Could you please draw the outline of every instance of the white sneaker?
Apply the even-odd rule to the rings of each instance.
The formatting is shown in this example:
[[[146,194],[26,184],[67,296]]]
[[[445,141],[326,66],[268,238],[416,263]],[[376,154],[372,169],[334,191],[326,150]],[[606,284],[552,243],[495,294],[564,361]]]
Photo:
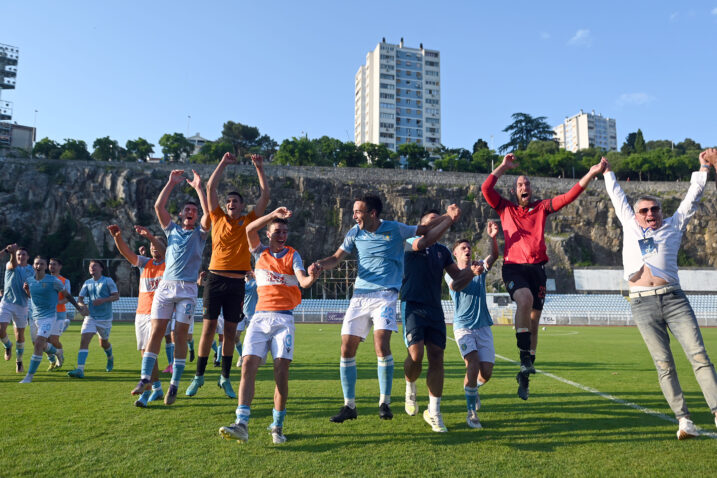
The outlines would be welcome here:
[[[423,415],[424,419],[431,427],[434,432],[442,433],[446,433],[447,429],[443,422],[441,413],[439,413],[435,416],[431,415],[428,409],[425,409]]]
[[[415,394],[407,394],[405,398],[405,412],[410,416],[416,416],[418,413],[418,406]]]
[[[221,436],[228,440],[236,440],[242,442],[247,442],[249,437],[247,425],[243,423],[234,423],[228,426],[224,426],[219,429],[219,432]]]
[[[467,416],[466,421],[467,425],[471,428],[478,429],[482,428],[482,426],[480,422],[476,411],[472,410],[467,412]]]
[[[693,422],[689,419],[684,417],[679,419],[679,428],[677,432],[677,436],[678,440],[682,440],[692,438],[699,436],[699,433]]]
[[[29,375],[26,375],[23,380],[22,380],[18,383],[27,384],[25,383],[30,383],[32,382],[33,376]]]
[[[285,443],[287,439],[283,433],[283,427],[272,427],[271,430],[272,439],[274,444],[280,444]]]

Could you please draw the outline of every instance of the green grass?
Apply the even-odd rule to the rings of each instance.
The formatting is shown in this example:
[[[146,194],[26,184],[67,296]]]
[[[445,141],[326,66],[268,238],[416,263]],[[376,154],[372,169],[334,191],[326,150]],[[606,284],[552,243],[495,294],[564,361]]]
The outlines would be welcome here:
[[[342,405],[338,368],[340,339],[338,325],[300,324],[297,328],[295,363],[291,367],[290,392],[285,430],[289,442],[277,448],[265,428],[271,420],[273,386],[271,368],[264,365],[258,376],[248,444],[221,440],[217,428],[233,421],[236,402],[223,396],[215,385],[219,370],[209,367],[206,384],[193,399],[183,396],[196,365],[189,364],[181,385],[179,400],[171,407],[154,403],[147,409],[135,409],[129,392],[138,379],[139,359],[132,324],[116,323],[112,332],[116,366],[112,373],[104,373],[105,357],[96,341],[91,344],[85,380],[71,380],[63,373],[75,364],[80,328],[75,322],[63,338],[68,359],[62,373],[45,372],[46,359],[31,385],[20,385],[12,362],[0,362],[0,393],[4,405],[0,441],[1,475],[202,476],[214,475],[267,476],[447,476],[626,476],[713,475],[717,440],[705,437],[678,443],[675,437],[676,425],[539,374],[531,382],[531,397],[526,403],[516,398],[516,365],[497,358],[493,379],[481,389],[483,430],[467,429],[462,382],[464,367],[454,343],[449,341],[446,357],[446,379],[442,408],[448,434],[434,434],[420,417],[408,417],[403,411],[404,384],[401,365],[406,353],[400,337],[394,334],[393,349],[396,365],[392,422],[378,420],[376,360],[370,340],[359,348],[358,420],[333,425],[328,420]],[[550,327],[540,335],[537,368],[671,416],[658,384],[655,369],[636,328]],[[675,354],[682,385],[696,425],[715,433],[713,419],[681,349],[676,345]],[[494,327],[497,354],[511,358],[516,357],[514,332],[508,327]],[[717,329],[702,329],[712,359],[717,358]],[[424,373],[418,384],[421,414],[427,401]],[[238,386],[239,370],[233,369],[234,384]],[[159,365],[166,366],[166,358],[162,352]]]

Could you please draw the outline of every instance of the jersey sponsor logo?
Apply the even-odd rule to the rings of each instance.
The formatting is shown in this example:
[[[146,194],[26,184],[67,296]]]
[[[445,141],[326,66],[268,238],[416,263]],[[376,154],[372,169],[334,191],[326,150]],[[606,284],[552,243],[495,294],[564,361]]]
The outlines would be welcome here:
[[[292,337],[291,335],[287,335],[284,340],[285,350],[286,348],[286,353],[290,353],[291,352],[292,342]]]
[[[510,290],[512,290],[514,287],[514,283],[515,282],[511,281],[507,284],[507,288]]]
[[[461,349],[465,351],[466,349],[467,351],[467,344],[463,343],[462,345],[461,343]]]

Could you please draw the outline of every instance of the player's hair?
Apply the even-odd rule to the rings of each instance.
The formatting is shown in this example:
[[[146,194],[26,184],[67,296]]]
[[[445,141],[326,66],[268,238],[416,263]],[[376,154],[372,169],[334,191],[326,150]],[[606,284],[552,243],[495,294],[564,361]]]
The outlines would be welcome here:
[[[365,203],[367,208],[367,212],[376,211],[376,216],[380,215],[383,207],[381,199],[375,195],[366,195],[361,198],[356,200]]]
[[[457,240],[456,240],[453,245],[451,249],[451,251],[454,251],[460,244],[465,243],[471,244],[469,239],[465,238],[461,238]]]
[[[242,203],[244,202],[243,197],[239,192],[235,191],[230,191],[232,192],[227,193],[227,197],[232,196],[237,196]]]
[[[636,213],[638,210],[638,204],[643,201],[649,201],[654,202],[661,208],[662,206],[661,199],[655,196],[644,194],[645,195],[640,195],[635,201],[633,205],[633,208]]]
[[[155,236],[155,239],[159,242],[166,248],[167,246],[167,242],[165,237],[157,236]],[[150,241],[150,245],[151,247],[151,243]]]
[[[100,265],[102,272],[104,272],[104,266],[100,260],[92,259],[94,260],[90,260],[90,264],[95,263],[99,265]]]
[[[420,217],[421,220],[426,216],[430,214],[435,214],[440,215],[440,211],[434,208],[433,208],[431,209],[430,209],[423,211]]]
[[[190,200],[185,202],[183,208],[187,206],[187,205],[191,205],[199,209],[199,205],[195,202]]]
[[[50,257],[48,263],[51,261],[55,261],[56,262],[60,265],[63,266],[63,265],[62,261],[58,258],[54,257]]]
[[[16,252],[19,251],[24,251],[29,254],[29,252],[27,248],[23,246],[18,246],[18,249],[17,247]]]
[[[38,260],[39,259],[45,261],[47,263],[48,263],[48,259],[44,256],[40,255],[36,255],[34,259],[34,260]]]
[[[269,224],[269,228],[270,227],[275,224],[283,224],[288,226],[288,221],[287,219],[279,218],[273,218]]]

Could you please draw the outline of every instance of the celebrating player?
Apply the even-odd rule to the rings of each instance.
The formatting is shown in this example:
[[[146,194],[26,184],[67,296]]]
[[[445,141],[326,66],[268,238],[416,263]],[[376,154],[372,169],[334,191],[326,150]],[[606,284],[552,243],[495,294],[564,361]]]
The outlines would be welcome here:
[[[527,400],[529,396],[529,375],[535,373],[534,363],[537,347],[539,322],[545,299],[546,276],[544,266],[548,261],[544,236],[545,225],[548,215],[556,212],[576,199],[588,186],[592,179],[602,171],[601,163],[594,165],[569,192],[550,199],[533,201],[530,179],[523,175],[516,176],[513,190],[517,203],[501,197],[494,189],[497,180],[507,171],[518,166],[515,157],[512,153],[505,156],[502,163],[491,173],[482,185],[482,192],[487,202],[499,215],[505,239],[504,254],[503,279],[510,296],[517,306],[515,318],[516,337],[520,360],[520,370],[516,377],[519,386],[517,392],[520,399]]]
[[[12,353],[12,344],[7,334],[7,326],[13,321],[16,341],[16,373],[24,372],[23,360],[24,346],[24,332],[28,322],[28,303],[27,296],[23,290],[23,286],[26,280],[34,274],[33,267],[28,264],[29,255],[27,249],[16,244],[11,244],[4,248],[0,253],[8,253],[10,257],[5,269],[4,284],[4,292],[0,304],[0,338],[5,348],[4,360],[10,360]]]
[[[256,309],[246,333],[244,344],[242,372],[235,423],[221,428],[218,432],[226,438],[246,442],[248,438],[248,425],[250,417],[250,408],[255,391],[256,374],[259,366],[264,363],[269,349],[273,358],[276,387],[274,397],[273,421],[270,426],[273,442],[277,445],[286,441],[283,430],[288,392],[289,366],[293,358],[295,330],[292,310],[301,303],[301,293],[299,286],[308,289],[318,276],[318,269],[312,277],[306,273],[299,253],[286,244],[288,233],[288,219],[293,213],[284,207],[279,207],[275,211],[252,222],[247,228],[248,243],[256,260],[255,270],[258,298]],[[266,224],[269,247],[261,244],[258,233]]]

